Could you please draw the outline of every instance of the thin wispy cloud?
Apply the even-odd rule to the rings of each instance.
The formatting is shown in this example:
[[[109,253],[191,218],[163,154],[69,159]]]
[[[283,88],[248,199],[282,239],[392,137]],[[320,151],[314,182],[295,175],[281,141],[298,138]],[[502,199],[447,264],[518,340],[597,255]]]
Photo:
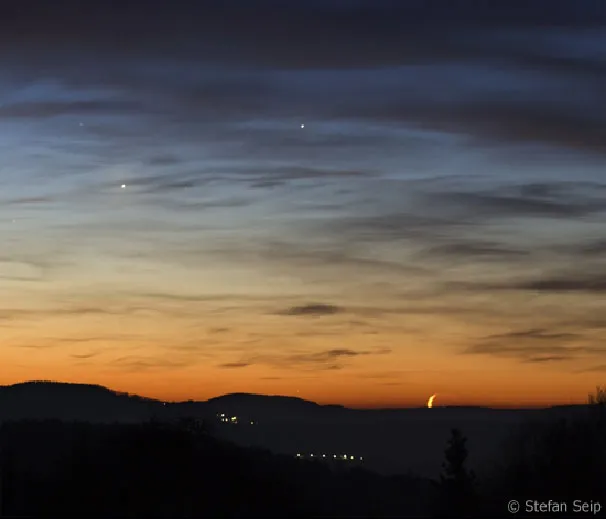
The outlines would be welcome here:
[[[529,363],[545,363],[570,361],[589,356],[602,356],[606,354],[606,347],[601,346],[596,338],[592,338],[580,333],[563,331],[557,331],[535,328],[490,335],[463,350],[463,354],[484,354],[498,357],[513,358]]]
[[[496,284],[489,288],[495,290],[507,290],[530,291],[550,293],[573,293],[600,294],[606,292],[606,278],[600,273],[593,274],[589,273],[578,274],[574,273],[571,274],[563,274],[555,276],[547,276],[539,278],[501,284]]]
[[[131,372],[136,372],[152,370],[174,370],[195,364],[194,360],[183,360],[169,359],[157,357],[130,355],[113,359],[108,364],[110,367]]]
[[[361,356],[367,357],[368,356],[389,354],[392,351],[388,349],[379,349],[372,351],[359,351],[348,349],[333,349],[324,351],[300,353],[268,354],[264,354],[252,357],[245,361],[235,362],[218,365],[222,368],[232,369],[235,368],[243,368],[257,364],[266,365],[276,368],[280,368],[292,370],[338,370],[343,368],[347,365],[347,360],[352,360]]]
[[[319,303],[312,303],[304,305],[292,307],[283,311],[283,314],[295,316],[320,316],[333,315],[343,311],[341,308],[335,305]]]
[[[71,354],[70,356],[75,359],[82,360],[90,359],[95,357],[100,353],[96,352],[90,352],[92,353],[75,354]]]

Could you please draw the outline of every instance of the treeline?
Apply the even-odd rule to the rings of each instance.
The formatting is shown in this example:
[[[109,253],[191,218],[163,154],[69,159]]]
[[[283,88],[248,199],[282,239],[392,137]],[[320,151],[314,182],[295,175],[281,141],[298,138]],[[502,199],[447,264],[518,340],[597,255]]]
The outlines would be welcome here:
[[[298,518],[504,517],[510,514],[507,508],[512,499],[521,504],[517,516],[536,516],[537,512],[526,512],[526,501],[572,503],[577,500],[606,507],[606,410],[602,399],[574,416],[527,424],[512,436],[496,461],[489,461],[476,476],[467,467],[467,446],[464,433],[454,429],[445,451],[443,474],[436,481],[410,476],[383,476],[358,468],[345,471],[335,471],[320,463],[272,454],[266,451],[240,447],[213,437],[204,423],[192,420],[171,423],[119,424],[108,425],[51,421],[22,421],[3,424],[0,433],[1,516],[6,517],[89,517],[133,517]],[[588,515],[604,516],[606,510],[593,510]],[[563,516],[554,511],[550,516]]]
[[[466,468],[466,438],[458,430],[454,429],[446,451],[443,472],[439,480],[434,482],[435,501],[429,510],[432,516],[450,518],[501,518],[513,513],[518,517],[554,517],[587,516],[600,518],[606,516],[606,429],[599,427],[595,417],[587,416],[582,418],[562,419],[545,423],[528,424],[515,434],[503,448],[500,460],[490,462],[479,477]]]

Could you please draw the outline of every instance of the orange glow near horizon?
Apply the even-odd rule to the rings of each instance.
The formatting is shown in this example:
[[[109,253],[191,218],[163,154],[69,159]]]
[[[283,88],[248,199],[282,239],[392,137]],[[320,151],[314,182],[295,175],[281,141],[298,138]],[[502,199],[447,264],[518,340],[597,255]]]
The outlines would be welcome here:
[[[492,329],[481,325],[473,327],[445,317],[411,316],[403,327],[395,316],[358,318],[367,311],[351,295],[348,306],[335,304],[343,311],[314,316],[280,313],[281,308],[295,306],[279,299],[254,302],[243,298],[225,302],[148,296],[146,301],[109,296],[92,304],[14,313],[0,356],[0,365],[7,367],[0,376],[3,385],[35,379],[98,384],[117,390],[168,401],[203,400],[229,393],[242,392],[300,397],[322,404],[340,404],[351,407],[365,408],[426,406],[427,395],[440,394],[440,405],[474,405],[498,407],[533,407],[586,402],[587,395],[601,382],[578,370],[582,364],[542,364],[523,362],[517,358],[466,353],[464,345],[473,343],[475,337],[489,336]],[[214,316],[210,324],[204,316]]]
[[[440,406],[486,406],[499,408],[540,407],[561,404],[585,403],[595,384],[588,383],[586,379],[564,374],[538,374],[525,367],[516,370],[515,363],[509,362],[510,370],[479,368],[475,371],[467,365],[438,369],[434,368],[394,371],[394,355],[375,366],[356,367],[352,366],[336,370],[325,370],[310,374],[303,371],[258,366],[240,367],[231,369],[199,366],[166,369],[161,367],[136,370],[118,370],[88,363],[77,366],[61,365],[59,358],[54,363],[47,357],[44,366],[30,357],[27,364],[15,364],[11,375],[4,373],[0,379],[0,384],[6,385],[36,379],[43,379],[77,383],[99,384],[112,389],[167,401],[204,400],[229,393],[239,392],[293,396],[323,404],[339,404],[354,408],[417,407],[426,405],[428,390],[440,381]],[[565,390],[553,391],[555,376]],[[401,365],[410,366],[410,360],[403,360]]]

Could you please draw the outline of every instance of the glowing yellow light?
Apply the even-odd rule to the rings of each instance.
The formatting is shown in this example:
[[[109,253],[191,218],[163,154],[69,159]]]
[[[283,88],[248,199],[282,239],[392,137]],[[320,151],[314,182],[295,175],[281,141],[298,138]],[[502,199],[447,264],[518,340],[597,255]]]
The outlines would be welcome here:
[[[354,460],[354,456],[350,456],[350,460]]]
[[[434,400],[437,395],[438,394],[434,394],[428,398],[427,407],[432,409]]]

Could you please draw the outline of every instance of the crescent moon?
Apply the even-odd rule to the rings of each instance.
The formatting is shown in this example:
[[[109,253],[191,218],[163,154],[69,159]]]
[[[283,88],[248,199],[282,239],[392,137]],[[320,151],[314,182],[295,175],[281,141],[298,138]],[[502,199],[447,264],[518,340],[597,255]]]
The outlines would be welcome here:
[[[432,394],[434,395],[430,396],[427,402],[427,408],[432,408],[434,400],[437,395],[438,394]]]

